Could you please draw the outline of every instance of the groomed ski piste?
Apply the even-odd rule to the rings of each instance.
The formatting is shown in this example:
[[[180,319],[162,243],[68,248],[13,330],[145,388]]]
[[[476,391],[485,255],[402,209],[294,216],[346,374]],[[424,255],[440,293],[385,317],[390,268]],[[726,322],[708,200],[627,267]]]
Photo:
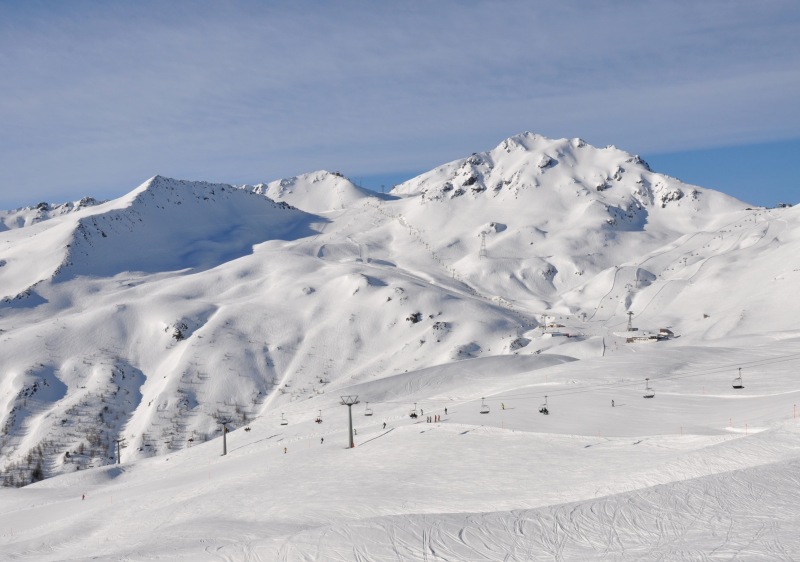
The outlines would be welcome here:
[[[800,423],[797,419],[800,359],[797,287],[800,223],[796,209],[752,209],[729,197],[653,173],[641,161],[621,151],[527,134],[399,185],[390,196],[367,193],[339,175],[321,172],[248,188],[154,178],[118,201],[16,210],[1,215],[0,274],[5,299],[0,310],[0,421],[3,425],[0,453],[6,487],[0,488],[0,558],[11,560],[280,560],[294,561],[663,560],[792,560],[800,558]],[[672,336],[650,343],[626,342],[628,311],[642,334],[668,328]],[[349,448],[348,411],[341,397],[357,398],[352,410],[355,447]],[[120,465],[115,460],[116,440],[122,440]],[[228,424],[224,454],[220,421]]]
[[[364,417],[364,402],[353,407],[356,448],[347,449],[347,408],[328,396],[285,408],[288,427],[268,420],[253,420],[250,431],[236,430],[227,435],[228,455],[222,456],[221,438],[166,456],[77,472],[16,490],[2,489],[2,551],[7,559],[72,560],[108,559],[253,560],[571,560],[578,559],[791,560],[800,552],[797,525],[800,514],[800,424],[793,418],[800,344],[796,338],[776,344],[759,343],[746,351],[736,346],[707,349],[674,347],[569,363],[559,356],[475,359],[340,389],[370,401],[373,417]],[[733,390],[730,382],[736,365],[745,365],[745,389]],[[642,378],[651,374],[657,396],[644,400]],[[549,416],[538,413],[544,395],[548,395]],[[483,396],[491,412],[479,414]],[[408,416],[415,403],[420,416],[415,420]],[[438,423],[427,423],[428,416],[442,416]]]

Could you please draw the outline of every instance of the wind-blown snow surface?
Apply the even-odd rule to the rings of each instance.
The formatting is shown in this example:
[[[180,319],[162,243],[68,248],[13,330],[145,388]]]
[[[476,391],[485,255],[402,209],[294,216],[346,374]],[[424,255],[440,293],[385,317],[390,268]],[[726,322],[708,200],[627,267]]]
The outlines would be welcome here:
[[[797,464],[800,460],[800,431],[794,418],[800,346],[796,284],[800,220],[797,209],[750,209],[737,200],[654,173],[640,159],[618,150],[523,133],[492,150],[450,163],[399,186],[388,197],[366,192],[335,173],[319,172],[249,188],[154,178],[119,200],[46,214],[26,209],[1,215],[9,229],[0,233],[0,358],[0,460],[7,487],[47,478],[23,489],[0,489],[0,550],[6,558],[70,559],[501,560],[613,558],[622,559],[791,559],[799,557]],[[680,337],[654,344],[627,344],[622,337],[630,309],[641,332],[668,327]],[[346,449],[346,412],[339,395],[359,395],[354,411],[357,448]],[[228,456],[221,457],[220,419],[229,421]],[[121,467],[112,466],[116,439],[124,439]],[[745,389],[730,386],[742,366]],[[642,398],[646,377],[657,397]]]

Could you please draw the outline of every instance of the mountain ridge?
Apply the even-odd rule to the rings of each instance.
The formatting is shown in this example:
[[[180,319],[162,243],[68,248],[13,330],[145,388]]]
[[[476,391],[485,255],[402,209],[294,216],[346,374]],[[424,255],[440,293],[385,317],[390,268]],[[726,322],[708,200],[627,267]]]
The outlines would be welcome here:
[[[652,328],[671,326],[687,343],[747,334],[777,310],[776,299],[789,299],[795,272],[788,266],[798,238],[797,210],[752,210],[733,198],[653,173],[641,159],[614,148],[596,149],[575,138],[554,140],[529,133],[509,138],[492,150],[448,163],[397,186],[389,196],[367,192],[336,173],[321,171],[255,186],[237,186],[154,177],[121,198],[0,233],[0,279],[6,298],[0,305],[0,350],[7,362],[0,384],[7,401],[0,405],[0,455],[15,484],[30,480],[34,466],[25,459],[38,449],[46,477],[109,461],[114,440],[124,436],[130,445],[126,459],[162,455],[216,437],[222,417],[241,427],[326,394],[438,365],[487,357],[546,354],[578,359],[602,357],[631,310]],[[791,331],[796,306],[783,304],[773,329]],[[734,263],[757,262],[762,270],[736,278]],[[773,277],[769,290],[753,291],[760,277]],[[708,298],[725,285],[730,298],[723,302]],[[546,325],[561,325],[551,334]]]

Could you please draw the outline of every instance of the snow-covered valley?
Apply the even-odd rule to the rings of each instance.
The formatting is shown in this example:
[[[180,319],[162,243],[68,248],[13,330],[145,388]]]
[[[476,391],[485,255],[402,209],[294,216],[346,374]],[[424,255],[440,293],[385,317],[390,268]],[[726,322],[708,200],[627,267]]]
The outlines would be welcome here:
[[[317,172],[250,187],[152,178],[124,197],[103,203],[92,200],[0,212],[0,482],[0,551],[5,559],[359,560],[798,559],[800,433],[795,406],[800,396],[800,302],[795,295],[800,273],[800,215],[797,208],[764,209],[654,172],[641,159],[612,147],[597,149],[578,139],[554,140],[527,133],[403,183],[384,196],[364,190],[337,173]],[[359,396],[353,409],[355,449],[348,448],[348,412],[340,396]],[[222,421],[228,424],[227,455],[222,456]]]

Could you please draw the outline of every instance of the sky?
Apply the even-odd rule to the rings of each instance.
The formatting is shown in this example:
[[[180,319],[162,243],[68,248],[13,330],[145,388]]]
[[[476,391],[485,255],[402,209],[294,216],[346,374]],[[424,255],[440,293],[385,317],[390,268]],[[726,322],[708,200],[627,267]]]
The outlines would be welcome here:
[[[579,137],[596,146],[613,145],[644,157],[655,170],[762,205],[800,201],[794,169],[800,150],[800,4],[794,0],[673,0],[562,1],[304,2],[167,2],[0,1],[0,208],[73,200],[88,195],[103,199],[121,196],[155,174],[187,179],[254,184],[321,169],[339,171],[376,190],[457,158],[493,148],[505,138],[527,130],[555,138]]]

